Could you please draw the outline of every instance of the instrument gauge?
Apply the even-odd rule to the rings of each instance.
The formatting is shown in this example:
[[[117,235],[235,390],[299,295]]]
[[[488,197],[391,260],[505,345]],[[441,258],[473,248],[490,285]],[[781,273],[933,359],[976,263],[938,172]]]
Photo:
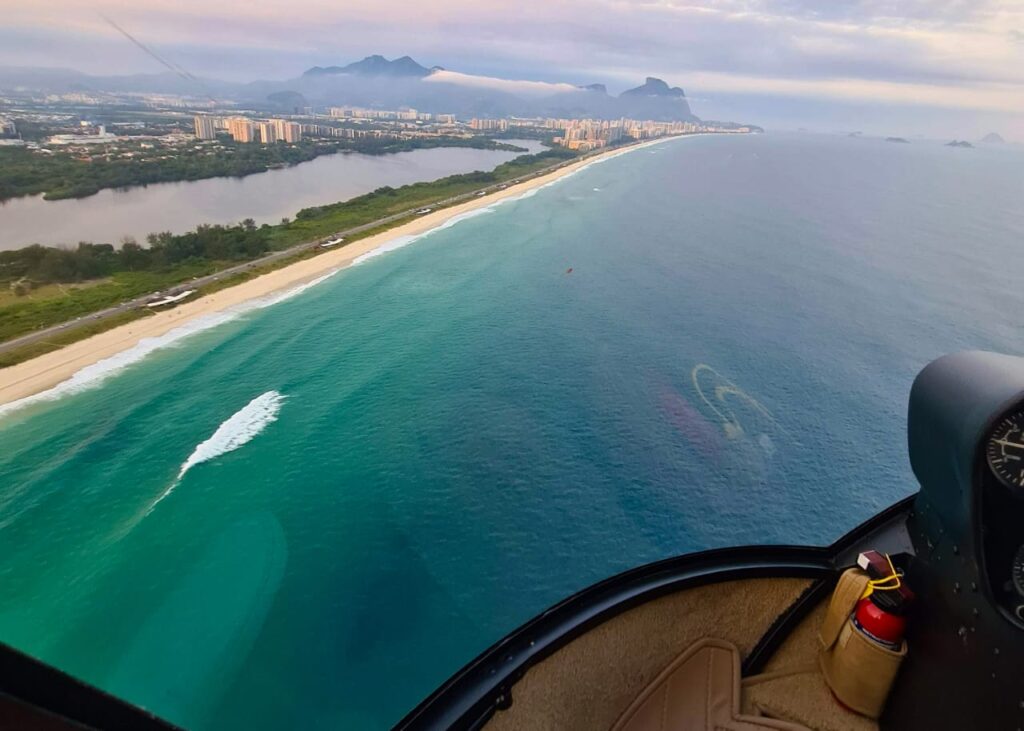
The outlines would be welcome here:
[[[1012,488],[1024,488],[1024,412],[1017,412],[1006,417],[997,424],[990,434],[986,447],[986,454],[988,465],[1000,482]]]
[[[1012,583],[1015,590],[1019,597],[1024,598],[1024,543],[1017,550],[1014,557],[1011,571]]]

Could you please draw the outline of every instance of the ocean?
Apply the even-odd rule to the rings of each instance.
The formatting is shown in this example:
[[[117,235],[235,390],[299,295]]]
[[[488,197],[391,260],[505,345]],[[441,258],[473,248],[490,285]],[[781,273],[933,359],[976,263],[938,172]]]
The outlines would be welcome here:
[[[676,139],[601,162],[515,201],[503,203],[374,256],[307,288],[204,322],[90,370],[62,389],[0,417],[0,640],[193,729],[385,729],[456,670],[509,631],[570,593],[631,566],[698,549],[748,543],[826,544],[916,488],[905,453],[905,413],[910,383],[920,367],[943,353],[974,347],[1022,354],[1024,151],[1009,146],[956,149],[923,140],[906,145],[830,136],[770,134]]]

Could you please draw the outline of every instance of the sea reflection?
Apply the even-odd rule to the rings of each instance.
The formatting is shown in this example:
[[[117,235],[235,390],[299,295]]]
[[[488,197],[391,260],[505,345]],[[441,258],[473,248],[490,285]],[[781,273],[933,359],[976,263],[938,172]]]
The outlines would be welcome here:
[[[698,362],[691,370],[689,387],[682,390],[665,389],[660,403],[667,419],[684,438],[689,447],[720,470],[732,472],[738,470],[749,479],[762,481],[768,478],[785,438],[783,431],[770,411],[758,400],[710,365]]]

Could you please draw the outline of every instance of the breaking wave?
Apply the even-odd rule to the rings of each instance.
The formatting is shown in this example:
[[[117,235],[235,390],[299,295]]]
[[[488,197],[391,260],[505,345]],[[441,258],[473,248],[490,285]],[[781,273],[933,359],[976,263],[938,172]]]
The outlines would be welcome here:
[[[46,391],[0,405],[0,418],[29,405],[58,399],[99,385],[113,374],[143,359],[153,352],[173,345],[191,335],[214,328],[237,318],[247,312],[274,305],[296,296],[332,277],[346,267],[339,267],[313,280],[280,292],[251,300],[223,311],[199,317],[158,337],[145,338],[129,349],[85,367],[60,384]],[[454,216],[438,226],[417,235],[397,237],[352,260],[351,265],[357,265],[381,255],[407,246],[430,234],[451,227],[464,220],[492,212],[500,205],[529,198],[542,190],[574,176],[586,168],[635,151],[673,140],[686,139],[686,137],[660,138],[615,152],[607,156],[588,162],[556,179],[518,195],[496,201],[488,206]]]
[[[607,160],[661,143],[680,138],[678,137],[660,138],[615,152],[605,157],[584,163],[577,168],[553,180],[514,196],[510,196],[494,202],[487,206],[454,216],[439,225],[419,234],[397,237],[368,252],[353,259],[352,264],[354,266],[387,253],[407,246],[429,235],[455,225],[464,220],[492,212],[499,206],[508,203],[524,200],[532,197],[540,191],[562,182],[576,175],[590,166],[602,163]]]
[[[45,391],[0,405],[0,418],[30,405],[56,400],[100,385],[109,378],[125,368],[141,361],[153,352],[176,345],[180,341],[192,335],[212,329],[235,320],[249,312],[272,306],[290,299],[323,282],[339,272],[339,268],[302,284],[244,302],[215,313],[199,316],[159,336],[141,339],[132,347],[81,369],[66,380]]]
[[[276,420],[285,397],[277,391],[269,391],[255,398],[219,426],[209,438],[199,444],[181,466],[174,481],[150,506],[147,512],[151,511],[164,499],[172,493],[187,472],[197,465],[242,447],[262,432],[265,428]]]
[[[444,222],[422,233],[397,237],[353,259],[351,265],[355,266],[381,255],[404,247],[435,232],[449,228],[465,220],[493,212],[496,206],[505,201],[498,201],[490,205],[453,216]]]
[[[198,445],[181,467],[176,479],[180,480],[192,467],[239,448],[250,441],[259,434],[271,423],[275,422],[285,396],[276,391],[269,391],[255,398],[219,426],[212,436]]]

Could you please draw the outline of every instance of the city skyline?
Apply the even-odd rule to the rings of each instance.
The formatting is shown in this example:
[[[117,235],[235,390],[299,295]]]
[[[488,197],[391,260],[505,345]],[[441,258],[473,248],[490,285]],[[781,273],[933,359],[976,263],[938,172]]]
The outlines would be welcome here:
[[[612,91],[626,88],[637,76],[655,75],[684,86],[709,119],[746,119],[764,125],[877,130],[884,126],[910,133],[972,135],[993,129],[1024,139],[1024,5],[997,0],[966,4],[852,2],[825,6],[816,3],[726,0],[700,3],[540,3],[504,9],[449,0],[429,7],[358,2],[341,10],[324,0],[311,0],[296,10],[258,1],[240,15],[233,7],[151,1],[130,8],[112,0],[86,5],[76,0],[57,0],[43,8],[0,0],[8,24],[0,33],[0,64],[63,66],[93,73],[150,73],[165,70],[97,15],[104,12],[170,62],[193,74],[241,80],[293,78],[310,66],[350,61],[374,53],[406,55],[459,72],[449,83],[607,83]]]
[[[359,129],[318,123],[318,115],[295,115],[301,119],[314,120],[303,123],[279,118],[264,118],[235,115],[198,114],[193,117],[194,135],[197,140],[215,140],[220,131],[230,136],[234,142],[267,144],[300,142],[307,135],[314,137],[333,137],[353,139],[367,137],[400,139],[404,138],[445,136],[453,138],[470,138],[474,133],[491,132],[506,133],[525,130],[550,136],[553,145],[581,152],[588,152],[608,146],[625,139],[640,140],[670,135],[731,131],[744,133],[755,131],[745,126],[724,128],[711,124],[678,121],[670,122],[625,118],[610,120],[583,118],[475,118],[458,121],[455,115],[422,113],[414,109],[377,110],[354,107],[333,107],[328,110],[330,119],[355,124],[370,120],[390,126]],[[58,137],[90,141],[98,138],[61,135]],[[106,132],[101,126],[99,136]]]

